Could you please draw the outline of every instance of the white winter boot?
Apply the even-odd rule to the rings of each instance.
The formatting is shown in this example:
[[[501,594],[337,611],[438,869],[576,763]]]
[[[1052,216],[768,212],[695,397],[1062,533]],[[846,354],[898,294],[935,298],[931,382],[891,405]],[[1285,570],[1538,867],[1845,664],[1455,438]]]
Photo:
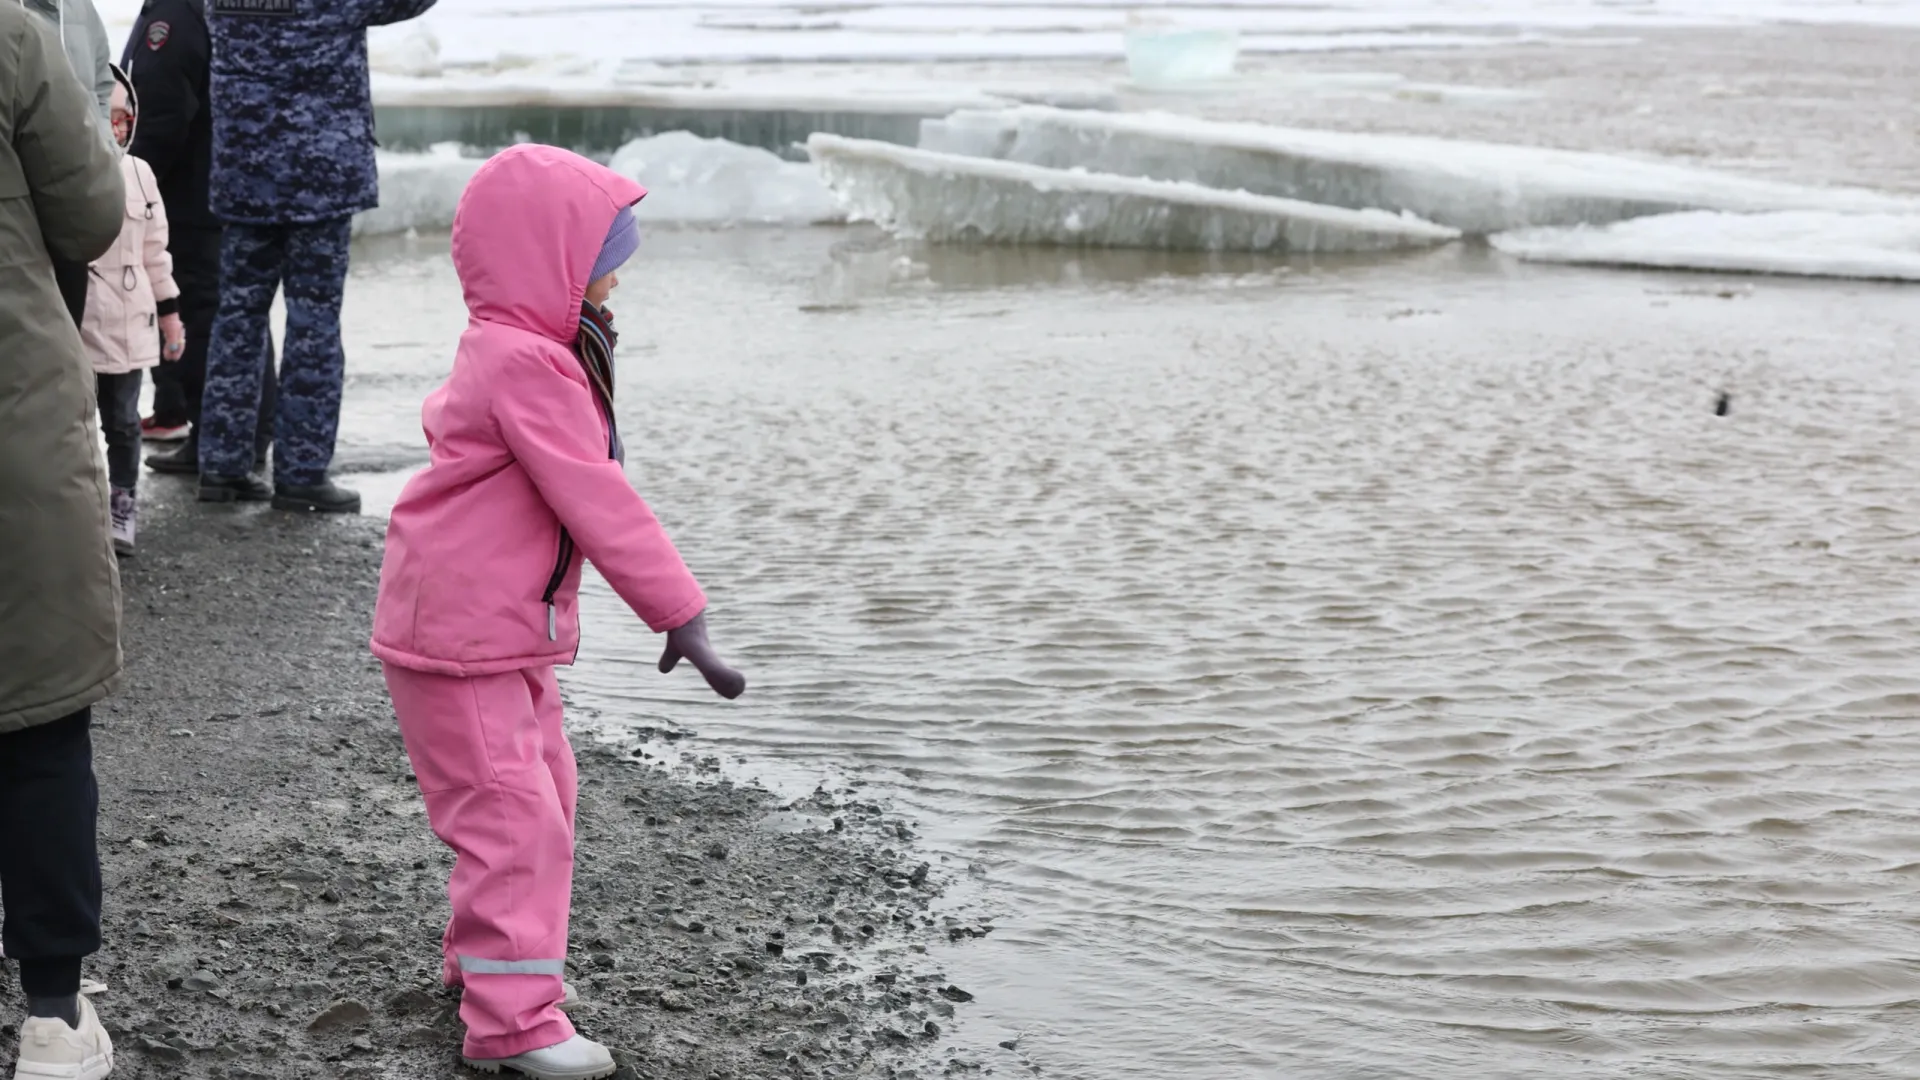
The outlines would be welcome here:
[[[14,1080],[104,1080],[113,1070],[113,1046],[89,1000],[82,995],[78,1000],[79,1024],[75,1029],[59,1019],[28,1017],[21,1026],[20,1049]]]
[[[137,529],[137,500],[134,490],[116,487],[112,489],[110,503],[112,544],[117,555],[126,556],[134,554]]]
[[[565,1042],[505,1059],[482,1059],[462,1058],[467,1065],[483,1073],[500,1073],[504,1068],[539,1080],[595,1080],[612,1075],[616,1070],[616,1064],[606,1047],[576,1034]]]

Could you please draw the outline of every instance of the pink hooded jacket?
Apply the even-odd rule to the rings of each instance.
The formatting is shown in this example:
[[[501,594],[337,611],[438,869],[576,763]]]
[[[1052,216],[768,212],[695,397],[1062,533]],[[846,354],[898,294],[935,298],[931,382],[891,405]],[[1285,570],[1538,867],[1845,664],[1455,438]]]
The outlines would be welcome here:
[[[452,254],[471,316],[448,380],[426,399],[422,412],[431,463],[407,483],[391,515],[374,621],[373,652],[386,662],[410,669],[463,677],[572,662],[579,640],[577,597],[583,554],[656,633],[677,628],[704,610],[705,596],[658,521],[609,454],[610,428],[572,346],[590,271],[617,212],[646,195],[640,185],[571,152],[526,144],[502,152],[480,168],[463,194],[453,223]]]

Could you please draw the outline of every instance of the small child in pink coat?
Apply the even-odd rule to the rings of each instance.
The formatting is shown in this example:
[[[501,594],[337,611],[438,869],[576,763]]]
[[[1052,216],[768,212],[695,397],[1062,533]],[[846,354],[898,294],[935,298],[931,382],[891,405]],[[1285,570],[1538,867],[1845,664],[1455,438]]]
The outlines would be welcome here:
[[[568,151],[524,144],[500,153],[475,173],[456,210],[451,249],[471,317],[449,377],[422,407],[431,463],[405,486],[389,524],[373,638],[433,830],[457,855],[449,890],[453,912],[443,942],[445,981],[463,988],[464,1058],[485,1072],[509,1069],[544,1080],[607,1077],[616,1067],[607,1049],[577,1034],[563,1013],[576,795],[576,765],[564,729],[555,665],[572,663],[579,641],[578,588],[584,556],[654,631],[668,634],[662,672],[686,657],[725,698],[738,697],[746,684],[706,643],[703,593],[652,512],[627,481],[613,408],[615,332],[604,302],[640,239],[632,210],[646,191],[628,179]]]

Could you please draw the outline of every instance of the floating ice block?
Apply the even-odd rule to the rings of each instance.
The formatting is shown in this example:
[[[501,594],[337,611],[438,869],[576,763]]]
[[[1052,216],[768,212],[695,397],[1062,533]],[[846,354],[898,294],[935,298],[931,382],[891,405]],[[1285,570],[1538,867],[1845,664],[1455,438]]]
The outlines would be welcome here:
[[[1492,236],[1491,244],[1499,250],[1533,261],[1805,276],[1920,281],[1920,215],[1848,215],[1817,211],[1746,215],[1704,212],[1647,217],[1600,228],[1585,227],[1524,230]]]
[[[613,156],[608,166],[649,188],[650,194],[638,211],[643,221],[662,220],[691,223],[809,224],[840,219],[840,212],[834,197],[807,163],[786,161],[766,150],[674,131],[632,141]]]
[[[1458,232],[1413,218],[1376,211],[1357,211],[1185,184],[1037,166],[817,134],[806,143],[809,154],[852,216],[875,222],[899,236],[932,241],[1253,252],[1372,252],[1429,246],[1452,240]]]
[[[1690,210],[1765,211],[1812,209],[1848,212],[1904,213],[1920,210],[1920,201],[1855,189],[1806,187],[1602,154],[1409,136],[1360,134],[1209,121],[1161,113],[1105,113],[1028,107],[999,110],[966,110],[921,124],[921,148],[983,156],[1055,169],[1078,167],[1105,173],[1181,182],[1349,208],[1404,212],[1475,235],[1527,227],[1606,224],[1634,217]]]
[[[842,214],[835,196],[807,163],[785,161],[769,151],[682,132],[670,132],[625,143],[608,164],[651,189],[639,212],[645,223],[752,224],[800,225],[841,220]],[[463,156],[458,144],[443,144],[424,154],[378,153],[381,205],[354,217],[354,235],[403,233],[409,230],[438,231],[450,229],[461,194],[484,159]]]
[[[1221,82],[1233,76],[1240,48],[1238,31],[1223,29],[1135,28],[1128,31],[1125,38],[1125,52],[1132,82],[1143,87],[1172,88]]]

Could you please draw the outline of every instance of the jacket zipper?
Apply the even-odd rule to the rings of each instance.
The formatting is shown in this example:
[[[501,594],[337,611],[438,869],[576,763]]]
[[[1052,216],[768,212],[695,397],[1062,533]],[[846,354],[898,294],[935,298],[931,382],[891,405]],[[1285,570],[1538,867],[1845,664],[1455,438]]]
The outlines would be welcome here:
[[[549,641],[557,641],[557,614],[555,598],[572,560],[574,552],[574,543],[567,529],[563,526],[560,531],[558,555],[554,569],[550,577],[543,596],[543,603],[547,606]]]
[[[575,544],[564,524],[560,529],[558,554],[553,572],[550,576],[542,599],[547,608],[549,641],[557,641],[557,612],[555,598],[575,554]],[[605,413],[609,432],[609,458],[613,457],[615,431],[610,396],[594,376],[592,370],[588,368],[589,379],[597,392],[595,396]]]

